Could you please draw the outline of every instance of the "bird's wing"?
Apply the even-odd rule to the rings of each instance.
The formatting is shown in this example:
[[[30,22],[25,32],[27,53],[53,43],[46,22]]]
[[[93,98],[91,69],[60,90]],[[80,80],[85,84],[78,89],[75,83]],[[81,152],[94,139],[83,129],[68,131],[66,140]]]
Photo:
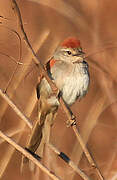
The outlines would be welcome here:
[[[38,100],[40,97],[40,82],[39,82],[36,87],[36,92]]]
[[[41,74],[40,75],[38,78],[38,82],[36,88],[36,92],[38,100],[40,97],[40,91],[42,79],[45,77]]]

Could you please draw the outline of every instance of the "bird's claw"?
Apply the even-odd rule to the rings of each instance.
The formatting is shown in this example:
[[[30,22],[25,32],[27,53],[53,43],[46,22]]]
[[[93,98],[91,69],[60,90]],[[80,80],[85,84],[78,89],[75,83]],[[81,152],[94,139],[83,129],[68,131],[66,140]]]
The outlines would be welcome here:
[[[76,118],[73,114],[71,117],[72,118],[66,121],[67,127],[73,126],[76,125]]]

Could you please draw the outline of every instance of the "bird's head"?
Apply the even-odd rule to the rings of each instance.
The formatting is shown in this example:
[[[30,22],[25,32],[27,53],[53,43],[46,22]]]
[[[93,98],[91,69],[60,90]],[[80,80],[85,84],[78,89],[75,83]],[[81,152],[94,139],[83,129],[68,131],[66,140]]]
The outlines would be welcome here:
[[[56,50],[54,54],[54,59],[59,60],[60,60],[70,63],[82,63],[85,57],[85,53],[82,50],[80,42],[77,38],[71,37],[72,38],[68,38],[64,40]]]

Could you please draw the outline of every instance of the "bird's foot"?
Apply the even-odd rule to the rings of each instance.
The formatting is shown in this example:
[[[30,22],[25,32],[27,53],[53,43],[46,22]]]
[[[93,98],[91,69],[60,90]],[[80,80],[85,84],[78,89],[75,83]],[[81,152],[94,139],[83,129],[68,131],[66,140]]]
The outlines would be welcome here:
[[[71,115],[71,119],[70,119],[66,121],[67,127],[73,126],[76,125],[76,117],[73,115]]]

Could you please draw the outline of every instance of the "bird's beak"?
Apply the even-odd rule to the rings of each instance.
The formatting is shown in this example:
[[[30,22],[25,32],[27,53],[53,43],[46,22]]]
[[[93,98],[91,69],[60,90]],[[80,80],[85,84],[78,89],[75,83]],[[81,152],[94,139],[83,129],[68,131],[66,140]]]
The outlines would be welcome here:
[[[75,56],[76,56],[75,60],[73,60],[73,64],[76,63],[82,63],[85,58],[85,53],[83,51],[78,54],[74,55]]]

